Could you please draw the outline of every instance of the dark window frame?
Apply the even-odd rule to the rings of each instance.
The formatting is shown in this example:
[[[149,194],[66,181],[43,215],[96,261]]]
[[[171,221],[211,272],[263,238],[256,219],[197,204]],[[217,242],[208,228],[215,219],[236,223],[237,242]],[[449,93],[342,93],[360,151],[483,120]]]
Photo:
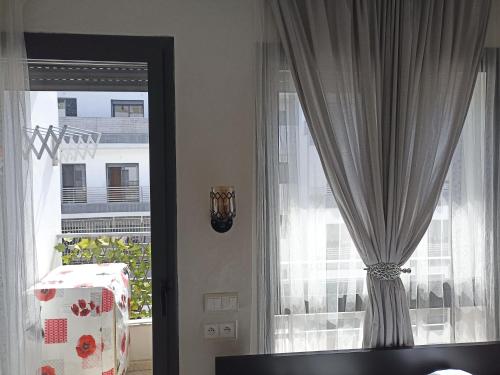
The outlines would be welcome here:
[[[155,374],[179,375],[179,337],[178,310],[176,180],[175,115],[174,54],[174,39],[170,37],[147,37],[69,34],[24,33],[28,59],[51,60],[66,60],[144,62],[148,63],[148,100],[150,147],[150,170],[155,172],[150,174],[151,210],[151,230],[152,242],[161,245],[161,251],[152,251],[153,295],[153,369]]]

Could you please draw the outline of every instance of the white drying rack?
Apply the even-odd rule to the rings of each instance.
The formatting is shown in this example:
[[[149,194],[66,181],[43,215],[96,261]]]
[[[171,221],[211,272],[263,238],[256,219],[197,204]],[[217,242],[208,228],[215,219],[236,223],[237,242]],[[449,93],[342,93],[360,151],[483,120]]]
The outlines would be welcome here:
[[[33,128],[25,128],[26,135],[28,139],[28,149],[32,151],[38,160],[40,160],[45,150],[52,160],[58,161],[58,150],[65,151],[61,154],[64,159],[71,160],[84,159],[88,156],[94,159],[101,136],[101,133],[75,128],[65,125],[60,128],[52,125],[47,128],[36,126]]]

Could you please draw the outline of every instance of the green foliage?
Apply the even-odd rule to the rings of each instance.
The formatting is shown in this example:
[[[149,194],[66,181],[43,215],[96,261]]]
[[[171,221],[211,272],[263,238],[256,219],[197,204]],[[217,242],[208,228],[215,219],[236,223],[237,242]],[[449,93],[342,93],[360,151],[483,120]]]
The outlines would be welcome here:
[[[98,238],[81,238],[79,242],[73,245],[58,244],[55,249],[62,254],[62,261],[64,265],[87,263],[123,263],[127,264],[130,270],[131,301],[130,314],[130,319],[135,319],[151,317],[152,295],[152,285],[149,276],[151,256],[151,243],[145,244],[127,243],[121,238],[116,238],[103,236]],[[63,239],[67,243],[73,239]]]

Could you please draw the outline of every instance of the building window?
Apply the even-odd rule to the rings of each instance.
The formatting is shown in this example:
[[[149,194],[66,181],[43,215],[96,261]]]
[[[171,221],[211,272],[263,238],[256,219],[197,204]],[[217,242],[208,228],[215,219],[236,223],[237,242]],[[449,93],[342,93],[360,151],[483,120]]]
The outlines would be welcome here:
[[[144,100],[111,100],[112,110],[112,117],[144,117]]]
[[[131,163],[129,164],[106,164],[107,174],[107,194],[108,202],[112,203],[115,202],[139,202],[139,193],[140,189],[139,184],[139,165],[135,163]]]
[[[86,203],[87,199],[86,174],[86,168],[85,164],[62,164],[62,204],[75,203]]]
[[[77,115],[77,99],[75,98],[58,98],[58,104],[59,116],[62,117],[76,117]]]

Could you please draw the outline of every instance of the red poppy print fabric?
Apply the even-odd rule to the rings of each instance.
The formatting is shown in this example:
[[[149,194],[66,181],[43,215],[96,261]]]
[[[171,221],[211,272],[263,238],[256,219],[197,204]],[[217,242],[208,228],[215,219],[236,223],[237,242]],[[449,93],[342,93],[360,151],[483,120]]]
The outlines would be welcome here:
[[[44,375],[112,375],[125,373],[127,365],[129,334],[128,324],[130,296],[128,284],[128,272],[123,264],[111,264],[107,265],[88,265],[62,266],[51,272],[38,284],[34,287],[33,292],[40,302],[43,333],[43,344],[48,350],[42,350],[42,360],[37,374]]]
[[[101,310],[99,306],[92,300],[88,301],[84,299],[80,299],[74,303],[70,306],[70,310],[72,311],[73,315],[81,317],[85,317],[93,313],[95,315],[99,315]]]
[[[122,354],[125,353],[126,349],[126,336],[125,332],[122,336],[121,343],[121,350]]]
[[[45,344],[54,344],[65,343],[67,342],[68,332],[67,323],[67,319],[45,319],[44,334],[44,340]]]
[[[43,366],[42,368],[41,366],[39,373],[42,375],[57,375],[57,374],[54,368],[50,366]]]
[[[76,347],[76,351],[79,357],[84,358],[86,358],[95,353],[97,347],[96,344],[94,337],[90,335],[84,335],[79,338],[78,343]]]
[[[55,297],[56,293],[56,289],[40,289],[35,291],[35,295],[38,300],[46,302],[51,300]]]
[[[102,291],[102,311],[104,312],[108,312],[112,310],[115,302],[115,298],[113,292],[110,290],[106,288],[105,287]]]

